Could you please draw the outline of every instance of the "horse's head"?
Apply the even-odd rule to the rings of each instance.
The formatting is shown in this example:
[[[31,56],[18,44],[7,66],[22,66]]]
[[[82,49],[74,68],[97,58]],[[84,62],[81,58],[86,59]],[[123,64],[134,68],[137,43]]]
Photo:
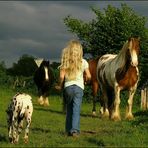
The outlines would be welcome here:
[[[135,67],[138,66],[138,58],[140,47],[140,38],[129,38],[128,42],[129,44],[128,45],[130,46],[128,46],[131,57],[131,65]]]
[[[49,75],[48,77],[49,69],[49,64],[50,66],[49,60],[43,60],[40,66],[41,71],[44,72],[45,78],[45,80],[49,80]]]
[[[50,65],[49,60],[43,60],[40,66],[41,67],[49,67],[49,63]]]

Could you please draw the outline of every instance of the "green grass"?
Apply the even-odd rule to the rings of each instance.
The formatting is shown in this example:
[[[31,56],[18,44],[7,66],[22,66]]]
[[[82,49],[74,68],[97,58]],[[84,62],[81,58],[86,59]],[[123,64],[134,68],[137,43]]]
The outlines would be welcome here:
[[[91,114],[92,104],[84,103],[82,104],[81,117],[81,134],[79,138],[75,139],[71,137],[67,137],[64,132],[65,128],[65,114],[62,113],[62,100],[59,95],[55,96],[50,96],[49,101],[50,99],[50,106],[48,107],[39,106],[37,103],[37,99],[35,95],[31,94],[33,100],[34,110],[32,118],[32,123],[30,128],[29,139],[29,143],[24,145],[23,139],[24,133],[21,134],[20,138],[19,143],[14,146],[17,147],[109,147],[107,146],[114,147],[148,147],[148,131],[147,133],[148,125],[148,111],[140,111],[140,106],[134,106],[134,110],[135,118],[133,121],[127,121],[123,119],[125,111],[122,107],[121,111],[122,120],[118,122],[114,122],[108,119],[101,119],[98,117],[92,119]],[[7,134],[7,130],[6,113],[5,111],[9,102],[11,98],[16,92],[8,88],[2,88],[1,86],[0,91],[0,147],[12,147],[13,145],[9,143]],[[99,105],[97,105],[97,110],[99,113]]]

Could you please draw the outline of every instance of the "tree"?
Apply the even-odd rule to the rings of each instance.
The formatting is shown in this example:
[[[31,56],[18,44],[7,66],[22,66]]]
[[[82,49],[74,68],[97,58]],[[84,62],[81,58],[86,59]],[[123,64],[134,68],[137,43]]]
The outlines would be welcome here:
[[[87,23],[72,17],[73,16],[68,16],[64,18],[64,22],[65,24],[69,29],[69,31],[77,35],[77,36],[80,40],[81,41],[84,48],[84,53],[89,53],[93,55],[95,57],[108,53],[118,53],[119,51],[122,47],[125,41],[130,37],[135,36],[139,36],[141,39],[141,51],[140,62],[141,80],[142,84],[147,75],[146,75],[148,71],[148,65],[143,63],[147,63],[148,49],[148,30],[145,26],[146,22],[146,18],[138,15],[130,8],[125,4],[121,4],[121,8],[117,8],[110,5],[105,9],[104,8],[104,12],[101,12],[101,10],[93,7],[90,9],[95,13],[96,17],[96,18],[91,21]],[[147,67],[143,69],[144,65],[145,66]]]
[[[34,57],[27,55],[22,55],[22,58],[21,56],[17,63],[13,63],[13,65],[11,69],[10,67],[7,71],[8,74],[10,75],[17,76],[15,75],[20,76],[27,76],[25,77],[31,76],[33,75],[37,67],[34,61]]]
[[[2,82],[5,81],[6,77],[6,67],[4,61],[0,62],[0,82],[4,83]]]

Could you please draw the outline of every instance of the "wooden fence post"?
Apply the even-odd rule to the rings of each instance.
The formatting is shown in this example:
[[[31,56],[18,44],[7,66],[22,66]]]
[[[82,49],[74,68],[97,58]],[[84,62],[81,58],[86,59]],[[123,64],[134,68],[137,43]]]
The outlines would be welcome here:
[[[148,89],[146,88],[145,88],[141,90],[141,109],[144,110],[148,109]]]
[[[148,109],[148,88],[146,88],[146,104],[147,108],[145,109]]]

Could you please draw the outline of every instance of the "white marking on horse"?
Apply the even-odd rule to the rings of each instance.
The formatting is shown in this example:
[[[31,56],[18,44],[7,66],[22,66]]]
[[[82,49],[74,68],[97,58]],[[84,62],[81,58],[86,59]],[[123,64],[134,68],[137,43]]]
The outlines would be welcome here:
[[[44,67],[45,73],[45,80],[49,80],[48,72],[48,68],[46,67]]]
[[[136,67],[138,64],[138,58],[135,48],[133,51],[132,45],[133,47],[133,43],[132,40],[129,44],[129,46],[131,57],[131,65]]]
[[[132,61],[131,60],[132,63],[131,64],[136,67],[138,64],[138,59],[137,54],[135,50],[134,49],[131,53],[131,57]]]
[[[40,67],[41,63],[42,63],[43,59],[36,59],[34,60],[37,66]]]

